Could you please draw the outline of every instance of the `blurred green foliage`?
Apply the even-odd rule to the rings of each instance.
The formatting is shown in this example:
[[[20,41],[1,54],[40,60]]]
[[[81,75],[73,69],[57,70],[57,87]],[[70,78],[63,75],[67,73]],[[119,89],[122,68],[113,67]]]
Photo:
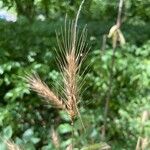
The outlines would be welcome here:
[[[28,150],[40,149],[44,150],[55,149],[51,139],[51,127],[53,126],[59,134],[61,143],[61,149],[65,149],[71,142],[71,136],[72,128],[65,112],[59,112],[43,101],[33,92],[30,92],[22,77],[27,73],[32,73],[37,72],[44,81],[53,89],[62,92],[58,82],[61,81],[61,77],[56,60],[56,53],[54,49],[57,45],[55,34],[55,30],[59,30],[60,26],[64,23],[65,14],[69,14],[69,18],[73,18],[81,1],[67,1],[61,2],[56,0],[48,1],[43,0],[39,1],[30,1],[4,0],[2,5],[8,8],[15,7],[18,14],[18,20],[15,22],[7,22],[0,19],[0,90],[0,134],[2,138],[13,139],[17,144],[21,145]],[[121,27],[127,42],[123,47],[118,47],[116,51],[114,71],[114,79],[112,85],[113,91],[109,107],[109,115],[107,121],[107,137],[106,142],[115,150],[130,150],[135,148],[137,140],[139,136],[146,136],[150,137],[150,120],[144,124],[144,131],[142,131],[141,122],[141,115],[144,110],[150,110],[150,25],[149,21],[150,13],[148,5],[150,5],[147,0],[140,0],[136,1],[126,0],[123,12],[123,23]],[[111,41],[107,40],[106,48],[103,52],[101,49],[103,35],[108,33],[110,28],[116,20],[118,3],[114,0],[110,4],[109,0],[104,1],[100,0],[90,0],[85,3],[79,22],[79,29],[86,23],[88,30],[88,41],[91,48],[83,67],[89,66],[86,74],[85,83],[83,87],[83,93],[81,97],[80,109],[82,118],[86,128],[86,132],[82,131],[82,126],[80,120],[76,118],[74,132],[75,146],[79,149],[87,145],[101,142],[101,131],[104,118],[103,118],[105,102],[108,87],[112,50]],[[37,19],[38,14],[43,14],[47,19],[43,21]],[[22,10],[18,10],[16,2],[22,5]],[[0,141],[0,147],[5,149],[5,145]],[[29,4],[32,6],[30,11],[25,11],[28,10]]]

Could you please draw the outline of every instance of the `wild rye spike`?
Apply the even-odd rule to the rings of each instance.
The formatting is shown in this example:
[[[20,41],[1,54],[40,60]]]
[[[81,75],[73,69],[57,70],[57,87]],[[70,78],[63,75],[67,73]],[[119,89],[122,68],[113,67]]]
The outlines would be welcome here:
[[[77,77],[80,65],[79,59],[78,55],[79,57],[81,51],[78,51],[77,48],[79,47],[80,50],[80,45],[77,44],[78,40],[77,39],[77,25],[79,16],[82,6],[84,2],[84,0],[81,3],[78,11],[76,17],[74,24],[71,25],[70,30],[71,28],[70,34],[71,40],[70,47],[71,45],[70,49],[66,49],[66,64],[65,64],[63,69],[64,75],[63,73],[64,79],[64,86],[65,86],[67,102],[66,103],[67,107],[66,107],[72,121],[76,115],[79,115],[80,117],[77,105],[78,94],[77,85]],[[85,30],[83,30],[83,31],[79,39],[80,39],[79,43],[82,42],[85,42],[83,37],[84,37]],[[68,43],[64,43],[64,45],[66,44]],[[78,52],[78,54],[76,53]],[[66,32],[66,29],[65,30]],[[82,40],[83,38],[83,41]]]
[[[65,98],[58,99],[60,98],[38,77],[40,76],[34,75],[31,76],[27,75],[26,78],[27,82],[30,86],[31,90],[35,91],[36,92],[42,97],[49,102],[55,107],[63,109],[67,111],[70,116],[70,118],[73,122],[74,117],[77,115],[81,118],[80,114],[79,113],[77,105],[78,103],[78,91],[77,78],[80,68],[82,60],[80,60],[80,54],[86,46],[85,42],[86,36],[86,32],[85,27],[82,32],[82,33],[78,39],[77,35],[77,25],[80,12],[83,4],[85,0],[82,0],[74,22],[70,22],[69,25],[69,31],[67,31],[66,26],[67,28],[66,21],[65,22],[65,31],[64,35],[61,36],[62,40],[58,39],[58,35],[56,35],[59,49],[61,52],[63,58],[62,63],[59,59],[60,63],[60,67],[63,75],[64,83],[64,88],[66,100],[65,101],[61,100]],[[62,30],[61,29],[61,34],[63,34]]]

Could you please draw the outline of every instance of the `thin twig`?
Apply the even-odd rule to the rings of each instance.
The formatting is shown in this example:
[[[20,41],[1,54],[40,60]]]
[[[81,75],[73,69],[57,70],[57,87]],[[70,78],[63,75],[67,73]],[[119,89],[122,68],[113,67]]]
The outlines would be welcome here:
[[[103,36],[102,43],[102,45],[101,50],[104,51],[106,47],[106,43],[107,37],[105,33]]]

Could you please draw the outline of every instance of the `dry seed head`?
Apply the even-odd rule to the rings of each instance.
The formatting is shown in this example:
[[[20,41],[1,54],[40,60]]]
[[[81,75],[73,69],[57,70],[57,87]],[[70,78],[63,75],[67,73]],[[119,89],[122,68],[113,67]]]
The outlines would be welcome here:
[[[79,9],[76,16],[75,22],[71,25],[69,33],[71,38],[70,38],[71,40],[69,46],[70,47],[65,46],[66,48],[70,48],[69,49],[65,49],[66,53],[66,62],[64,66],[63,67],[63,73],[64,81],[65,93],[67,100],[66,105],[67,111],[69,114],[72,121],[73,122],[74,117],[79,113],[77,105],[78,95],[77,86],[77,78],[78,72],[80,68],[80,66],[79,57],[82,52],[83,49],[85,45],[84,36],[84,32],[83,33],[79,39],[80,39],[78,42],[77,31],[77,25],[79,16],[82,6],[84,2],[84,0],[83,0],[80,5]],[[67,45],[67,43],[62,44],[64,45]],[[84,31],[86,30],[82,30]],[[64,41],[66,41],[65,39]],[[66,32],[66,29],[65,30]]]
[[[29,84],[31,89],[36,92],[47,101],[51,103],[53,106],[58,108],[65,109],[65,106],[62,100],[59,99],[58,96],[55,95],[44,82],[42,82],[40,78],[36,75],[32,76],[26,76],[27,83]]]
[[[64,33],[61,29],[61,36],[62,40],[59,39],[57,34],[57,40],[59,49],[61,53],[61,58],[63,57],[62,63],[58,57],[58,61],[60,65],[60,67],[62,71],[64,82],[64,87],[65,101],[62,101],[62,100],[58,98],[59,97],[52,92],[44,82],[42,82],[38,76],[28,76],[26,77],[27,81],[30,86],[31,89],[36,92],[42,97],[52,104],[54,106],[58,108],[61,108],[66,110],[70,116],[71,121],[73,122],[74,117],[78,114],[81,120],[81,117],[77,107],[78,101],[78,91],[79,87],[77,85],[77,76],[81,66],[82,61],[80,57],[82,53],[84,48],[87,48],[87,45],[85,44],[86,38],[86,32],[85,27],[83,30],[80,36],[81,37],[78,37],[77,30],[77,24],[80,12],[83,4],[85,0],[82,0],[78,11],[76,17],[75,21],[70,23],[68,30],[66,24],[66,20],[65,23],[65,29]],[[86,57],[82,57],[83,60]]]

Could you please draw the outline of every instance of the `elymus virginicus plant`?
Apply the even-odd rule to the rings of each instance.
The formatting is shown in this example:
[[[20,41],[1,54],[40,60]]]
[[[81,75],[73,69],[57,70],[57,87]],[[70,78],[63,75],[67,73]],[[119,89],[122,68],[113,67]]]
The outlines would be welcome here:
[[[79,7],[75,20],[71,21],[67,24],[67,19],[65,19],[64,32],[61,28],[61,36],[57,33],[56,32],[56,37],[58,45],[59,52],[57,51],[58,55],[58,59],[59,67],[61,71],[63,82],[63,91],[59,91],[64,93],[63,97],[59,95],[58,95],[49,88],[44,81],[41,80],[39,76],[35,74],[33,75],[28,75],[26,76],[26,80],[30,87],[30,89],[34,91],[48,102],[54,107],[60,109],[65,110],[68,114],[70,118],[71,124],[72,126],[74,123],[74,119],[77,115],[80,119],[83,127],[84,127],[78,107],[80,91],[81,86],[78,79],[81,66],[82,63],[89,49],[87,43],[86,45],[86,41],[87,31],[85,26],[79,35],[79,30],[77,29],[77,25],[80,12],[82,7],[85,0],[82,0],[82,1]]]
[[[80,12],[83,4],[85,0],[83,0],[81,3],[75,19],[74,21],[69,22],[67,27],[67,21],[65,21],[65,26],[64,33],[62,30],[60,38],[58,34],[56,34],[57,38],[58,47],[60,51],[60,53],[58,59],[59,67],[61,71],[63,79],[64,85],[63,84],[64,90],[63,88],[65,97],[58,98],[60,97],[55,93],[42,81],[38,75],[28,75],[26,76],[26,80],[29,85],[31,90],[35,91],[36,93],[42,97],[47,101],[53,106],[56,108],[59,108],[66,111],[69,114],[71,122],[73,123],[74,117],[78,115],[80,118],[80,114],[78,109],[79,97],[80,86],[78,83],[78,78],[81,65],[82,62],[85,57],[84,58],[83,49],[87,49],[88,52],[87,44],[85,43],[86,39],[86,28],[83,28],[83,29],[80,36],[78,34],[77,24]]]

